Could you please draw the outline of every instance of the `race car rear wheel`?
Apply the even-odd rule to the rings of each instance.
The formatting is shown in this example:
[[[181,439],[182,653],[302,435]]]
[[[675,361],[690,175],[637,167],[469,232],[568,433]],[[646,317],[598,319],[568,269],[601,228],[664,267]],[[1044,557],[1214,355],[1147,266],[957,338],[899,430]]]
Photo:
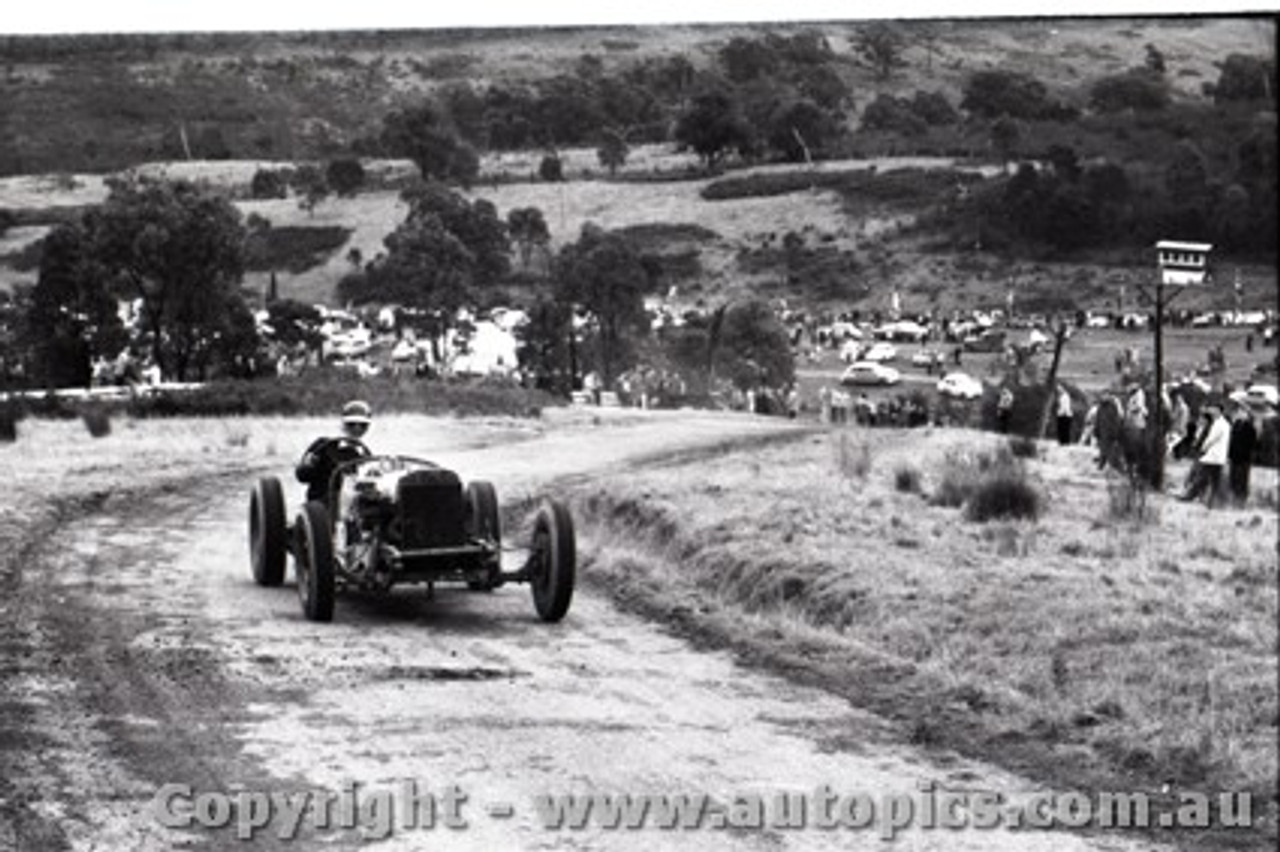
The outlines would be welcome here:
[[[287,535],[283,492],[279,480],[273,477],[262,477],[256,484],[251,495],[249,515],[251,564],[253,576],[258,585],[266,587],[279,586],[283,582],[285,571]]]
[[[547,500],[540,508],[535,519],[530,558],[530,579],[534,604],[539,617],[545,622],[559,622],[568,611],[574,588],[576,568],[576,543],[572,517],[564,505],[554,500]]]
[[[304,615],[310,621],[327,622],[332,620],[335,594],[335,573],[332,541],[326,506],[318,501],[310,501],[304,506],[295,523],[295,559],[298,590]]]
[[[468,581],[468,588],[479,591],[489,591],[501,585],[499,574],[501,569],[500,560],[501,532],[498,502],[494,486],[488,481],[473,481],[468,483],[466,490],[468,510],[467,526],[466,530],[469,537],[482,540],[493,545],[496,553],[483,564],[490,571],[490,577],[485,580]]]

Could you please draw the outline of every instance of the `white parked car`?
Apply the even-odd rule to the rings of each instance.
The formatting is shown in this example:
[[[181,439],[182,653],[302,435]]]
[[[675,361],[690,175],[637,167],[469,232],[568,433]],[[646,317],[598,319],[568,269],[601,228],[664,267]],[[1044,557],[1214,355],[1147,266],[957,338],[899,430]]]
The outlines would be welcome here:
[[[943,355],[939,350],[931,349],[920,349],[911,356],[911,363],[916,366],[927,367],[943,363],[944,359]]]
[[[867,361],[860,361],[850,365],[841,376],[840,381],[841,385],[890,385],[897,384],[901,377],[897,370],[877,362]]]
[[[982,382],[962,372],[954,372],[945,376],[937,383],[936,388],[941,395],[961,399],[976,399],[981,397],[983,393],[983,386]]]
[[[862,360],[876,362],[882,362],[894,360],[897,356],[897,349],[892,345],[885,342],[877,342],[864,352],[862,356]]]
[[[923,341],[929,332],[928,328],[918,323],[908,320],[902,320],[894,322],[887,323],[874,330],[876,338],[887,340],[907,340],[915,342]]]
[[[1254,384],[1243,390],[1237,391],[1231,395],[1232,400],[1248,404],[1251,408],[1260,409],[1280,406],[1280,389],[1273,385],[1265,384]]]

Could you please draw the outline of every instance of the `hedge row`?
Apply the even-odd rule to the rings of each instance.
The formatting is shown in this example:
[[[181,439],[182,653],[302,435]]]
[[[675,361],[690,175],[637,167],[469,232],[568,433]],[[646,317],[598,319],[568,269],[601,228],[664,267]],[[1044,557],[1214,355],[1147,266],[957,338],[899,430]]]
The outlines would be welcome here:
[[[81,403],[49,395],[14,401],[8,409],[14,417],[35,416],[61,418],[81,417],[87,408],[104,409],[139,418],[189,416],[334,415],[346,401],[358,398],[368,401],[376,412],[419,413],[432,415],[537,417],[543,408],[564,404],[562,400],[542,391],[525,389],[509,381],[489,380],[450,381],[391,376],[364,378],[338,371],[316,370],[294,377],[266,380],[230,380],[213,382],[197,390],[139,396],[124,401]]]

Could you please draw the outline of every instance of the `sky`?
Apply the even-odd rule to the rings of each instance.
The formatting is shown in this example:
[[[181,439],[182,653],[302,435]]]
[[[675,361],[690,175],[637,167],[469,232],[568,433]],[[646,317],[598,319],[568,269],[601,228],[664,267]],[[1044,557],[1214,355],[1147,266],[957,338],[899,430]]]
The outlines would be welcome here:
[[[883,6],[851,0],[644,0],[627,4],[578,0],[468,0],[456,4],[437,0],[367,0],[336,2],[329,0],[107,0],[36,0],[32,2],[8,1],[0,22],[0,33],[127,32],[409,28],[667,23],[691,22],[837,20],[874,18]],[[980,3],[951,0],[896,0],[890,7],[894,18],[1105,15],[1223,14],[1274,10],[1275,3],[1264,0],[1115,0],[1109,3],[1096,0],[1003,0]]]

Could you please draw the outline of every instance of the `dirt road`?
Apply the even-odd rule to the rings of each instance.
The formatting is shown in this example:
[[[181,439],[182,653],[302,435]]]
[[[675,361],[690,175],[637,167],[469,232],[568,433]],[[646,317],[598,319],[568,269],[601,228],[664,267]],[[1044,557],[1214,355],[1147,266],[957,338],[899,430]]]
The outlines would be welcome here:
[[[725,654],[702,652],[580,590],[567,619],[557,626],[537,621],[526,587],[511,586],[492,594],[440,590],[433,601],[412,588],[388,600],[341,597],[333,624],[303,621],[293,586],[263,590],[251,582],[247,562],[246,493],[254,472],[242,472],[141,498],[110,500],[29,552],[0,637],[0,850],[353,849],[870,849],[884,843],[875,827],[820,829],[811,803],[805,829],[707,819],[700,830],[546,828],[535,797],[562,793],[709,794],[722,801],[815,792],[921,795],[922,783],[1028,793],[1030,784],[982,764],[941,759],[889,739],[883,724],[822,692],[739,667]],[[530,439],[473,449],[450,446],[448,434],[420,436],[430,454],[468,477],[493,479],[504,503],[565,475],[625,475],[627,466],[677,451],[759,437],[779,428],[751,419],[644,418],[565,427]],[[907,830],[898,837],[896,849],[1143,849],[1133,838],[1050,832]],[[294,822],[279,806],[248,843],[237,838],[237,822],[267,817],[249,804],[219,813],[215,796],[204,795],[193,827],[165,827],[158,818],[157,792],[183,784],[167,808],[181,817],[203,794],[293,795],[295,803],[329,792],[337,802],[322,828],[315,805]],[[417,828],[404,828],[406,782],[417,784]],[[344,824],[342,795],[361,804]],[[422,802],[436,796],[433,826]]]

